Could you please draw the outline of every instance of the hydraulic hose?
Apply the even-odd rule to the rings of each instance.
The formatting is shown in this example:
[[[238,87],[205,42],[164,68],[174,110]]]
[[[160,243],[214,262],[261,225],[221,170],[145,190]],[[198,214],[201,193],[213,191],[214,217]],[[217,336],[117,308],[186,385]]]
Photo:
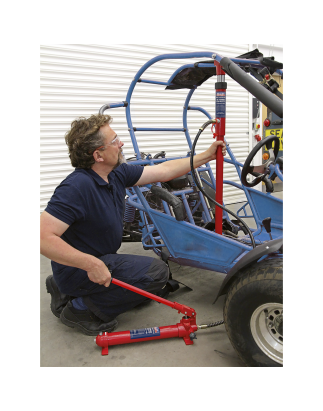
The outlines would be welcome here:
[[[218,321],[213,323],[200,325],[196,327],[198,327],[198,329],[204,329],[217,326],[224,324],[224,321],[222,320]]]
[[[252,234],[249,228],[245,222],[239,217],[234,213],[222,205],[217,202],[210,196],[205,192],[200,184],[197,179],[196,176],[193,163],[194,157],[195,148],[198,140],[201,134],[208,125],[215,122],[215,121],[216,120],[212,119],[203,124],[201,128],[199,130],[194,140],[192,147],[190,158],[191,175],[196,185],[203,194],[205,196],[217,206],[221,208],[231,215],[236,219],[241,222],[241,223],[246,229],[250,237],[253,248],[255,248],[256,247],[254,239]]]

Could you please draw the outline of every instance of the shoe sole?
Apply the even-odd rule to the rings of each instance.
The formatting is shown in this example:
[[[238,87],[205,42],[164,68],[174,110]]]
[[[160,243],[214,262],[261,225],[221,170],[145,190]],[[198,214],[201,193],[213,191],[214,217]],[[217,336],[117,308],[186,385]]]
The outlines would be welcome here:
[[[115,324],[115,325],[104,330],[96,331],[92,331],[87,329],[80,324],[78,323],[73,322],[65,318],[62,311],[60,318],[63,324],[71,328],[76,328],[80,330],[83,334],[90,336],[96,336],[101,332],[112,332],[117,328],[118,324],[117,320]]]
[[[46,286],[47,294],[48,292],[51,296],[55,294],[55,292],[50,281],[50,280],[52,277],[50,276],[46,278]],[[52,313],[58,318],[60,318],[60,312],[56,311],[58,310],[53,309],[52,305],[52,301],[51,300],[50,306]]]

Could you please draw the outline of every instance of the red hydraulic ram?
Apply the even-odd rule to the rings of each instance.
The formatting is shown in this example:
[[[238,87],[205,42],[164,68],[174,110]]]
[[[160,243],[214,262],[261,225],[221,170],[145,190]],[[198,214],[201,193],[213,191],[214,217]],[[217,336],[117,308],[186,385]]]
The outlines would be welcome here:
[[[218,63],[215,59],[214,64],[216,66],[217,76],[217,82],[215,83],[216,101],[216,109],[215,107],[217,121],[215,125],[215,133],[214,138],[216,135],[218,141],[224,141],[225,132],[226,110],[226,94],[227,84],[225,81],[225,73],[222,68],[219,62]],[[223,157],[222,148],[218,147],[216,154],[216,190],[215,201],[223,205]],[[222,235],[222,226],[223,210],[219,207],[215,205],[215,233]]]
[[[102,347],[102,355],[107,355],[109,346],[145,341],[177,337],[182,337],[186,345],[192,345],[194,336],[190,335],[198,329],[196,322],[196,313],[194,309],[176,302],[172,302],[145,291],[113,278],[111,282],[122,287],[164,304],[169,306],[186,315],[182,317],[181,322],[174,325],[159,327],[153,327],[142,329],[128,331],[109,333],[105,332],[97,336],[95,340],[98,346]]]

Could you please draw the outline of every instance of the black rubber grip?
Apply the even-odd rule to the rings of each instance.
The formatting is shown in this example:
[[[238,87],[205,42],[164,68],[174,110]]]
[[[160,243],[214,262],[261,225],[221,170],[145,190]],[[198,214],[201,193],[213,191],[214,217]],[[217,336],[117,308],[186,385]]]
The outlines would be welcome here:
[[[255,97],[261,101],[264,105],[281,118],[283,118],[283,101],[273,94],[268,90],[252,78],[237,65],[228,58],[224,57],[220,62],[221,65],[227,74],[236,81],[242,86],[246,89]]]
[[[227,89],[227,83],[225,82],[216,82],[215,85],[215,89]]]
[[[176,220],[181,221],[185,219],[186,215],[184,206],[181,200],[176,196],[170,192],[158,186],[152,186],[151,188],[151,192],[155,195],[161,199],[165,201],[170,205],[172,206],[175,216]]]

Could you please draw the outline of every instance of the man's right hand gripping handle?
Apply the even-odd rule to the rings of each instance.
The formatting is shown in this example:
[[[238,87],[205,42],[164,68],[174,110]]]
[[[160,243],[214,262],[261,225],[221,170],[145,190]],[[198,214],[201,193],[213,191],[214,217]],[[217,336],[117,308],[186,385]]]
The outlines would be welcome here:
[[[87,273],[89,278],[92,282],[97,283],[106,287],[110,286],[111,280],[111,274],[109,270],[102,260],[96,259],[95,264],[91,268],[87,270]]]

